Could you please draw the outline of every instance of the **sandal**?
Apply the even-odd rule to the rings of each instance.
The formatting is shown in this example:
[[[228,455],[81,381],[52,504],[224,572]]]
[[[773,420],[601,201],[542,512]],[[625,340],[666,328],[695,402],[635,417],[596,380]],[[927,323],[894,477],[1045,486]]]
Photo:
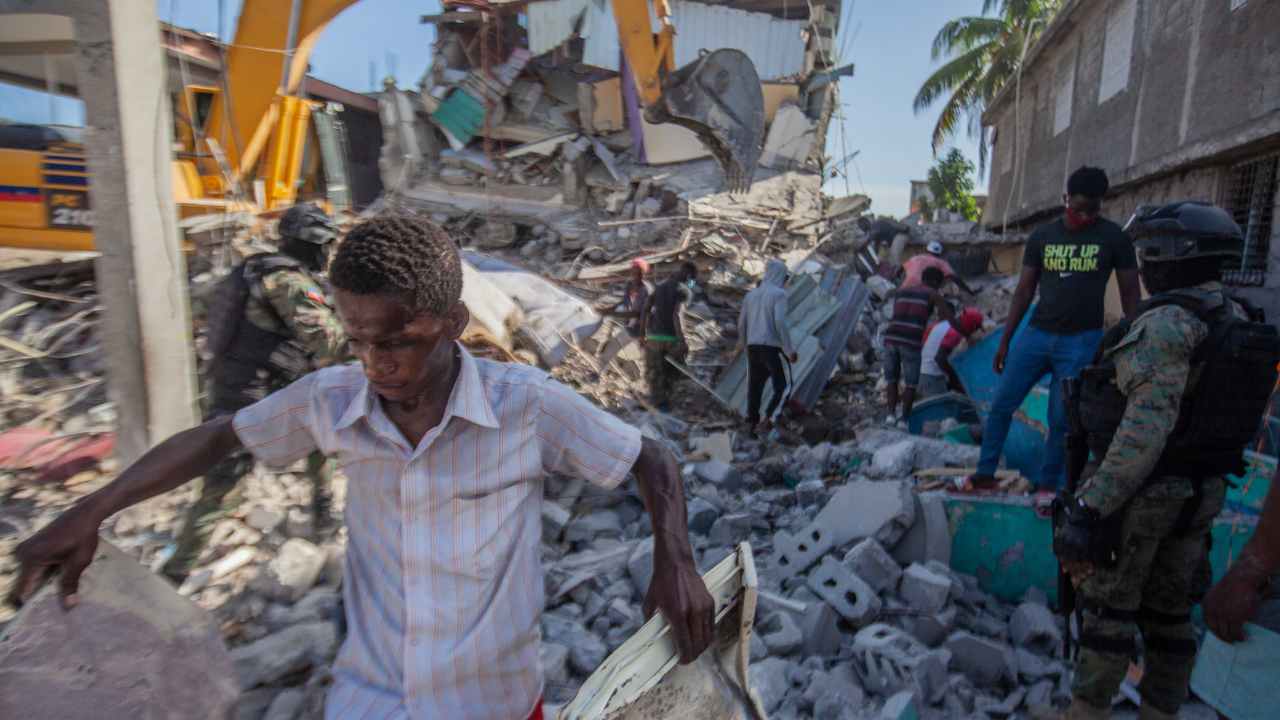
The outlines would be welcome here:
[[[975,474],[973,475],[953,478],[946,489],[947,493],[958,495],[986,495],[998,492],[999,482],[994,476]]]
[[[1037,517],[1046,520],[1052,520],[1053,504],[1057,497],[1056,493],[1049,491],[1039,491],[1036,495],[1036,503],[1035,508]]]

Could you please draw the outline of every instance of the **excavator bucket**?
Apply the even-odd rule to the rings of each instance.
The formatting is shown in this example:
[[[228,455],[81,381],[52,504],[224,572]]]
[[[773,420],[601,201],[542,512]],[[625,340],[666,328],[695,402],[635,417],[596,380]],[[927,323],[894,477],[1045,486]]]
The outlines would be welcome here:
[[[672,73],[665,80],[660,98],[646,109],[646,118],[651,124],[669,122],[691,129],[725,172],[726,188],[731,191],[744,191],[751,185],[763,146],[765,130],[764,102],[759,78],[753,63],[745,53],[736,49],[722,49],[700,55],[699,59]]]

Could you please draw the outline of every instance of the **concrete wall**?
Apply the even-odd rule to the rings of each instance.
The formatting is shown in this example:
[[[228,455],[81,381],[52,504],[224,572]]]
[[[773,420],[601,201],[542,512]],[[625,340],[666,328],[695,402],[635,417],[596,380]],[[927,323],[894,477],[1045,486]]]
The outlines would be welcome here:
[[[1058,215],[1066,180],[1071,171],[1084,164],[1104,167],[1117,191],[1104,210],[1121,223],[1138,203],[1216,198],[1218,172],[1225,165],[1280,146],[1280,4],[1277,0],[1249,0],[1233,11],[1230,0],[1136,0],[1126,87],[1099,103],[1109,17],[1113,25],[1128,0],[1082,0],[1068,3],[1039,46],[1029,52],[1019,90],[1013,82],[988,106],[984,122],[995,127],[997,139],[992,154],[990,197],[981,220],[987,227],[1034,225]],[[1070,125],[1055,124],[1056,109],[1070,107]]]

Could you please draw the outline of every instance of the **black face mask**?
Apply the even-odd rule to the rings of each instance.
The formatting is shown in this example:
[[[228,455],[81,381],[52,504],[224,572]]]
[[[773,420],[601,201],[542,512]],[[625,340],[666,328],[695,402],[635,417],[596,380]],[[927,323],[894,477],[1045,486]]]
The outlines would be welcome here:
[[[1210,281],[1221,280],[1222,261],[1214,258],[1202,258],[1198,261],[1176,262],[1161,262],[1157,263],[1143,262],[1140,271],[1140,278],[1149,295],[1153,295],[1175,289],[1191,287]]]

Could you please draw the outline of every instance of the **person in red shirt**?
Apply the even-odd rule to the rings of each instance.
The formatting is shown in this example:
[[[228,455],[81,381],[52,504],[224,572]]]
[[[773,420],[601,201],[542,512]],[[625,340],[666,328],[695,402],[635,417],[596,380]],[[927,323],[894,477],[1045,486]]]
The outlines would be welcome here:
[[[917,394],[921,399],[943,394],[949,390],[961,391],[960,381],[949,361],[950,355],[966,338],[949,322],[942,320],[932,325],[927,332],[923,348],[920,381]],[[960,315],[960,324],[966,333],[972,334],[983,326],[984,317],[978,308],[968,308]]]
[[[942,271],[945,280],[951,280],[961,289],[972,296],[976,293],[958,276],[950,265],[942,258],[943,246],[938,240],[930,242],[927,246],[927,253],[914,256],[906,261],[903,266],[906,276],[899,287],[920,285],[922,281],[922,274],[926,268],[935,267]]]

